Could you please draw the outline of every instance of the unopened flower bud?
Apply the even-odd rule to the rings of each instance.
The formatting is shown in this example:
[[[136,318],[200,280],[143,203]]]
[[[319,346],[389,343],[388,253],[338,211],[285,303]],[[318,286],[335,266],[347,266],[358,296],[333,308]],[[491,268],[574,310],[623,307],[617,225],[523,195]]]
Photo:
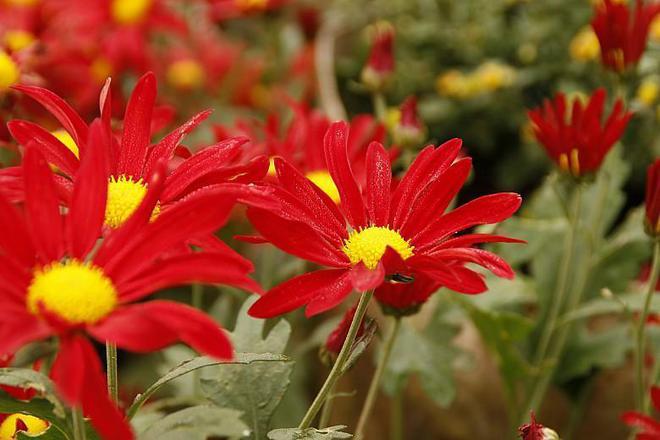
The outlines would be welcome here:
[[[518,430],[521,440],[560,440],[559,435],[555,431],[540,424],[536,422],[535,416],[533,412],[531,414],[531,422],[520,427]]]
[[[404,100],[400,108],[400,116],[398,122],[392,127],[392,135],[395,144],[405,148],[413,148],[419,146],[424,140],[426,136],[426,129],[422,121],[419,117],[417,111],[417,99],[413,95]]]
[[[388,88],[392,80],[394,72],[394,57],[393,53],[394,37],[394,28],[389,22],[380,22],[375,25],[373,30],[374,34],[372,46],[367,62],[362,71],[361,76],[362,82],[371,92],[383,92]]]

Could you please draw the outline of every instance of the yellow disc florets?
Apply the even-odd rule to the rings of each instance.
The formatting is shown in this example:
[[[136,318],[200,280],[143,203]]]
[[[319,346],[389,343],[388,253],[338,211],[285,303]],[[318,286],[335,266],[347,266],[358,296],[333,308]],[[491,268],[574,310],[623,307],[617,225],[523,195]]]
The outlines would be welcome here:
[[[328,171],[322,170],[313,171],[306,174],[306,177],[326,194],[336,203],[340,203],[340,195],[336,185],[333,180]]]
[[[142,21],[148,12],[152,4],[152,0],[113,0],[111,6],[111,15],[117,23],[128,25],[137,23]]]
[[[17,65],[11,57],[5,52],[0,49],[0,92],[7,89],[18,82],[20,75],[20,71]]]
[[[14,440],[19,431],[27,434],[31,437],[41,434],[46,431],[49,425],[46,421],[31,415],[15,413],[6,417],[0,425],[0,440]]]
[[[136,210],[144,198],[147,192],[147,186],[142,179],[136,181],[131,177],[127,177],[123,174],[117,178],[113,176],[109,178],[108,187],[108,192],[105,216],[105,225],[112,228],[116,228],[122,225]],[[152,214],[152,219],[156,217],[161,210],[157,205]]]
[[[190,59],[183,59],[172,63],[168,68],[166,77],[169,84],[180,89],[192,89],[200,87],[204,84],[205,74],[203,67],[196,60]]]
[[[117,292],[112,282],[99,267],[76,260],[70,260],[65,262],[54,263],[36,271],[27,292],[27,308],[33,315],[39,315],[43,309],[74,325],[87,324],[93,324],[106,316],[113,311],[117,304],[118,298]]]
[[[388,246],[395,250],[400,256],[404,260],[412,256],[414,247],[397,232],[387,227],[376,226],[372,226],[367,228],[351,232],[342,249],[345,254],[349,257],[350,262],[354,265],[361,262],[369,269],[375,269],[383,256]]]

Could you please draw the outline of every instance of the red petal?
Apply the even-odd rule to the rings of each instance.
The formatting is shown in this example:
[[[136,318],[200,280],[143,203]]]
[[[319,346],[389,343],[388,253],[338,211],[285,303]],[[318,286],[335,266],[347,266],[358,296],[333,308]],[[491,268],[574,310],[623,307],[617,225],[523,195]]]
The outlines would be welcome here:
[[[259,318],[269,318],[289,312],[304,305],[313,303],[306,312],[308,316],[321,312],[335,305],[352,291],[348,270],[342,269],[332,269],[312,272],[298,276],[276,286],[256,301],[248,311],[251,316]]]
[[[641,429],[648,434],[653,434],[660,435],[660,424],[647,415],[631,411],[626,411],[621,416],[621,420],[628,425],[634,427]]]
[[[485,292],[487,287],[483,279],[483,276],[469,269],[458,266],[450,266],[441,261],[424,256],[419,257],[413,256],[407,262],[413,269],[439,282],[446,287],[461,293],[474,294]]]
[[[0,317],[2,317],[2,327],[0,330],[0,353],[14,353],[19,349],[29,343],[44,339],[52,335],[52,331],[43,321],[28,313],[24,305],[25,304],[13,306],[5,302],[2,305],[2,313],[0,313]]]
[[[390,193],[392,174],[389,156],[383,145],[377,142],[372,142],[369,146],[366,155],[366,167],[367,179],[365,191],[366,206],[371,224],[384,226],[388,224],[390,205]]]
[[[474,263],[480,265],[489,270],[494,274],[500,277],[511,279],[516,275],[508,264],[500,257],[486,250],[474,248],[450,248],[448,249],[442,249],[429,254],[431,258],[447,260],[451,262],[466,263]]]
[[[61,338],[57,355],[50,371],[50,375],[57,386],[60,393],[65,400],[69,405],[76,406],[82,404],[83,398],[83,391],[85,384],[85,370],[87,366],[85,360],[84,345],[88,344],[86,340],[81,336],[69,336]],[[105,396],[108,390],[104,390],[99,397]]]
[[[42,264],[46,264],[61,257],[64,251],[63,225],[58,196],[51,171],[42,154],[31,143],[26,149],[23,164],[26,200],[27,223],[31,234],[35,241],[35,246]]]
[[[110,129],[111,120],[112,114],[112,108],[111,83],[111,78],[107,78],[99,96],[99,107],[101,118],[106,128]]]
[[[660,410],[660,387],[655,386],[651,386],[651,397],[653,404],[656,409]]]
[[[155,74],[148,72],[140,78],[134,89],[128,102],[124,118],[120,153],[117,173],[137,178],[142,177],[142,172],[150,139],[150,126],[157,92]]]
[[[17,260],[25,267],[32,267],[35,260],[35,253],[31,238],[28,231],[25,219],[5,197],[0,191],[0,232],[0,249],[5,251],[12,258]]]
[[[347,149],[348,123],[341,121],[332,124],[326,133],[324,140],[324,148],[327,165],[330,173],[337,187],[341,200],[341,204],[351,225],[356,229],[361,226],[367,226],[367,221],[365,208],[359,188],[356,182],[348,160]]]
[[[233,355],[232,346],[227,336],[218,324],[202,312],[192,307],[182,304],[166,301],[152,301],[124,307],[116,311],[102,322],[89,330],[98,340],[109,340],[115,342],[118,346],[132,351],[147,352],[158,350],[179,341],[183,342],[203,354],[220,359],[231,359]]]
[[[110,141],[109,136],[100,120],[95,120],[90,127],[89,138],[90,146],[82,160],[80,169],[75,178],[70,211],[67,217],[67,232],[71,255],[82,260],[96,243],[101,234],[101,230],[104,220],[107,196],[108,170],[106,152]]]
[[[381,285],[384,280],[385,274],[384,266],[381,261],[374,270],[368,269],[362,262],[361,262],[356,265],[349,271],[350,275],[351,283],[354,289],[359,292],[363,292],[374,289]]]
[[[504,236],[487,234],[468,234],[452,238],[441,243],[437,249],[466,247],[470,247],[476,244],[497,242],[504,243],[527,243],[523,240],[517,239]]]

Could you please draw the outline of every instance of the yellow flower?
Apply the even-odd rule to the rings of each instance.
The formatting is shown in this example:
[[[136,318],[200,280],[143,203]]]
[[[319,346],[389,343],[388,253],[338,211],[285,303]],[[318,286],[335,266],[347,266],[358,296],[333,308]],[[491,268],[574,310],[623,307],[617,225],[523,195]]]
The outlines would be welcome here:
[[[1,50],[0,51],[0,93],[18,82],[20,75],[20,71],[17,65],[14,61],[8,54]]]
[[[490,91],[494,91],[504,87],[510,86],[514,82],[516,74],[515,70],[509,66],[496,61],[487,61],[478,67],[473,74],[475,82],[479,92]]]
[[[649,35],[651,40],[655,42],[660,42],[660,16],[656,16],[653,20],[650,25]]]
[[[636,94],[636,100],[640,103],[645,106],[650,106],[655,103],[658,97],[660,91],[660,87],[658,84],[657,78],[648,77],[643,79],[638,88]]]
[[[569,49],[571,58],[577,61],[589,61],[598,58],[600,54],[600,47],[597,36],[593,31],[590,26],[583,28],[575,35],[570,44]]]
[[[452,69],[438,76],[436,80],[436,89],[439,94],[444,96],[458,98],[468,97],[469,92],[467,79],[463,73],[455,69]]]

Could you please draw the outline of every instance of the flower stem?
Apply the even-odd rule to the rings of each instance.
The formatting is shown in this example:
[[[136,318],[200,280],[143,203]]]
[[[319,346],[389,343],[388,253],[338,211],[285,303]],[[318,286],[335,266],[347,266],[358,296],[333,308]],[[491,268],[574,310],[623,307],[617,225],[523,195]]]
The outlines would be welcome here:
[[[653,259],[648,282],[648,286],[644,306],[639,317],[636,331],[637,341],[635,355],[636,379],[636,395],[637,409],[644,412],[644,406],[646,391],[646,386],[644,378],[644,363],[646,340],[645,324],[648,317],[651,303],[660,271],[660,240],[656,240],[654,246]]]
[[[203,304],[203,286],[196,283],[192,285],[191,304],[195,309],[202,310]],[[200,371],[196,369],[193,373],[193,386],[194,394],[198,396],[202,394],[201,388],[200,375]]]
[[[84,420],[81,408],[76,407],[72,409],[72,416],[73,430],[74,440],[86,440],[86,433]]]
[[[404,429],[403,421],[403,398],[404,400],[403,390],[397,390],[391,400],[390,413],[390,440],[403,440],[403,427]]]
[[[106,340],[106,352],[107,374],[107,381],[108,393],[112,401],[116,404],[118,403],[118,373],[117,350],[116,344]]]
[[[349,357],[350,353],[361,323],[373,294],[372,290],[362,293],[344,343],[332,369],[323,385],[299,425],[298,429],[304,429],[309,427],[320,410],[324,402],[340,377],[343,372],[344,366]]]
[[[318,427],[319,429],[327,427],[331,416],[334,399],[332,395],[334,392],[335,387],[332,387],[328,394],[329,394],[324,403]]]
[[[384,123],[385,121],[387,110],[387,106],[386,102],[385,97],[382,92],[375,92],[372,96],[373,102],[374,114],[379,122]]]
[[[374,406],[382,378],[388,363],[396,337],[400,328],[401,323],[401,319],[397,317],[394,320],[394,324],[388,336],[384,342],[383,350],[378,363],[376,371],[372,379],[365,402],[361,411],[357,426],[355,430],[354,437],[356,440],[360,440]]]

